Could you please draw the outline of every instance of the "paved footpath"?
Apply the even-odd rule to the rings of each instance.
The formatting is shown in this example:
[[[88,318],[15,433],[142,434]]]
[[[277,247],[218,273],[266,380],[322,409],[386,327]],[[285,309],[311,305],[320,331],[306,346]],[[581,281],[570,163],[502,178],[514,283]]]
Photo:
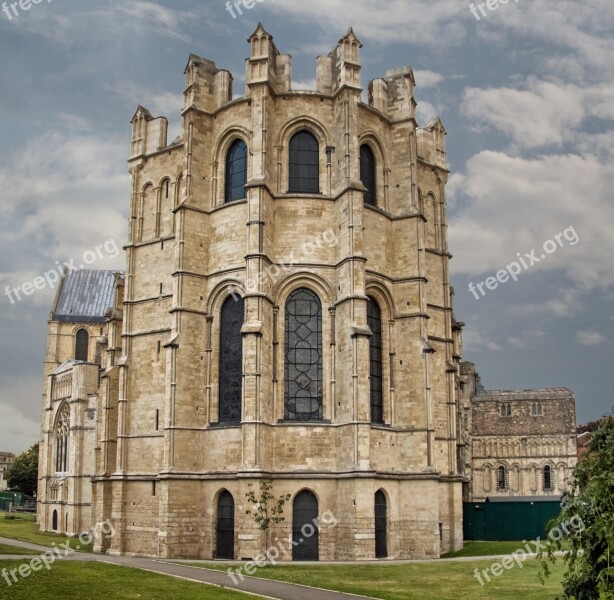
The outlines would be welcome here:
[[[248,593],[271,599],[282,600],[358,600],[366,597],[285,583],[245,576],[244,580],[234,584],[226,572],[187,566],[183,564],[145,558],[123,557],[95,554],[73,553],[62,560],[97,562],[125,566],[189,580],[196,582]],[[42,553],[49,551],[48,547],[23,542],[0,537],[0,543],[7,545],[38,551]],[[34,556],[0,555],[0,560],[16,560],[24,559],[31,560]]]

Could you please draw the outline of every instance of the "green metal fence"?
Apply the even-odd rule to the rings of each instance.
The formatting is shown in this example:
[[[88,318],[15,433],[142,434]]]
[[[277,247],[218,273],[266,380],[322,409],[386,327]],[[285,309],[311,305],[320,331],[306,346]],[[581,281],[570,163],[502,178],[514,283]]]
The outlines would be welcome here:
[[[464,540],[497,541],[505,541],[528,540],[547,537],[547,523],[560,513],[560,501],[491,502],[464,503],[463,509],[464,523]]]
[[[0,492],[0,511],[8,511],[10,503],[14,507],[19,507],[24,505],[25,499],[25,495],[19,492],[10,492],[6,491],[4,492]]]

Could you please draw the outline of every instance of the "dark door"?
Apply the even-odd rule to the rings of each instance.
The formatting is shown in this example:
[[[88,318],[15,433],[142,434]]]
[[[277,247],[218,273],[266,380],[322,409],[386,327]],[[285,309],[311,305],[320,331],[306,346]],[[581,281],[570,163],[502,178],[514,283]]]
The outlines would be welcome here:
[[[52,522],[52,529],[55,531],[59,530],[58,529],[58,514],[57,510],[55,510],[53,511]]]
[[[304,491],[296,496],[293,506],[293,542],[298,545],[293,545],[293,561],[319,561],[319,532],[318,509],[318,501],[314,494],[308,491]]]
[[[217,544],[216,557],[226,559],[234,559],[234,501],[232,496],[229,492],[225,491],[221,495],[218,501],[217,532]]]
[[[375,526],[376,558],[385,558],[388,556],[387,547],[387,501],[383,491],[378,491],[375,496]]]

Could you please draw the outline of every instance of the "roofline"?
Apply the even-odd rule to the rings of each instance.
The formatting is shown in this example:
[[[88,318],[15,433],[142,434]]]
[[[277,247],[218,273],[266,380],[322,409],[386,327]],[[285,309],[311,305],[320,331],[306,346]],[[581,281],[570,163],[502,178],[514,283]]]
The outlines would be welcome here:
[[[52,305],[52,309],[49,316],[49,320],[54,320],[53,317],[56,311],[58,302],[66,279],[67,272],[67,268],[63,266],[63,270],[60,282],[56,290],[55,296]]]

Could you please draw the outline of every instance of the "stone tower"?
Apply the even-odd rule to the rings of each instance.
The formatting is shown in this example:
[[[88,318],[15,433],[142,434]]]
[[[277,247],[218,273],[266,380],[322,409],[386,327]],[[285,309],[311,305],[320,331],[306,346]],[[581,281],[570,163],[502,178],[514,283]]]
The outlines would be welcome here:
[[[266,546],[266,537],[246,513],[248,487],[270,479],[274,497],[289,494],[284,520],[269,535],[304,540],[283,558],[333,560],[434,557],[462,546],[462,479],[457,469],[456,378],[458,363],[449,284],[445,187],[448,175],[443,126],[439,119],[420,129],[415,119],[414,78],[411,67],[393,70],[368,85],[368,104],[362,101],[360,42],[351,28],[329,55],[317,58],[317,90],[293,90],[291,56],[280,53],[271,36],[260,24],[249,40],[245,95],[233,99],[233,76],[205,58],[189,55],[181,137],[168,144],[166,120],[139,106],[133,118],[129,166],[132,182],[125,290],[121,355],[106,363],[104,389],[99,395],[93,506],[95,521],[111,519],[117,534],[98,551],[201,559],[254,557]],[[334,515],[334,523],[304,539],[305,526],[324,513]]]

